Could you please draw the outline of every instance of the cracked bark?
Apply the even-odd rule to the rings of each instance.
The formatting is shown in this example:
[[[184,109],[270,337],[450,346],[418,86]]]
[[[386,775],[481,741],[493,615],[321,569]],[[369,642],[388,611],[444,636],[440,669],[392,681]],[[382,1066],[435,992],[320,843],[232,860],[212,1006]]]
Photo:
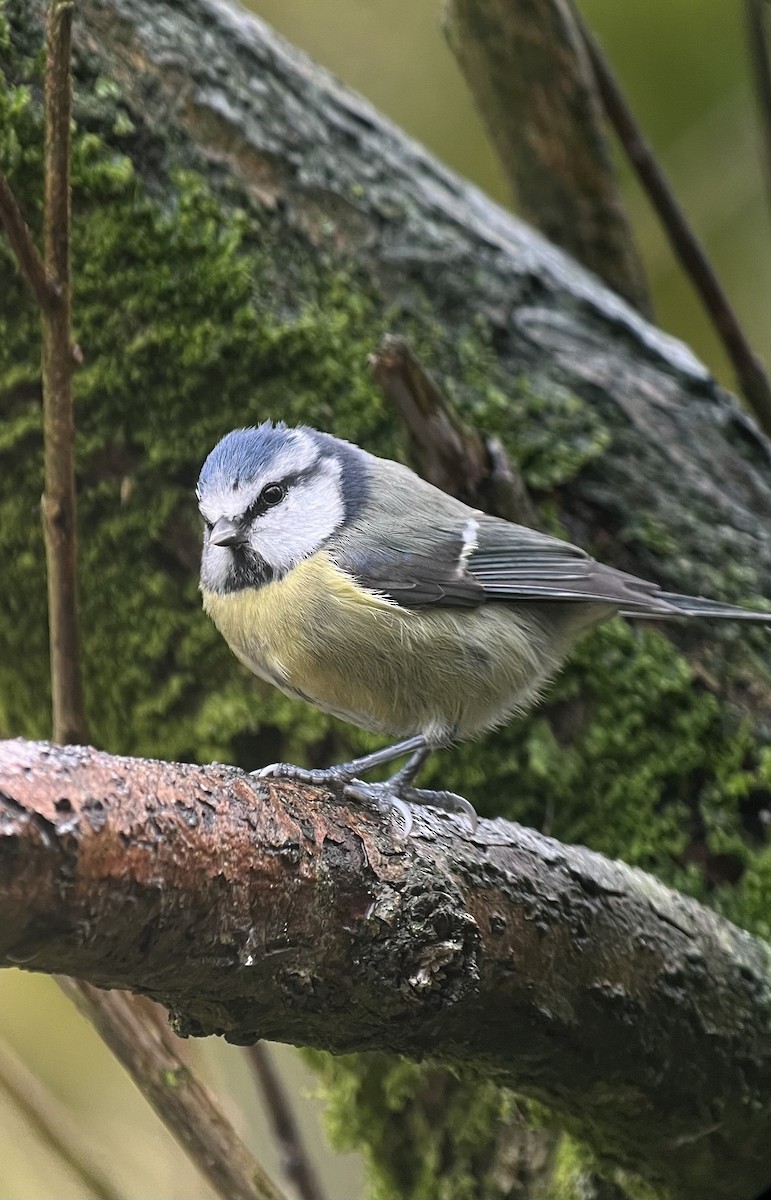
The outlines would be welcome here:
[[[0,743],[0,965],[73,974],[100,986],[137,990],[171,1008],[178,1030],[189,1035],[219,1034],[244,1044],[263,1037],[344,1052],[377,1049],[465,1064],[548,1103],[591,1139],[597,1135],[628,1165],[666,1183],[677,1196],[696,1195],[709,1178],[712,1196],[747,1198],[771,1178],[768,1114],[771,1103],[771,958],[768,946],[644,874],[579,847],[569,847],[505,821],[482,821],[474,838],[461,835],[453,819],[429,812],[418,816],[416,837],[399,845],[380,815],[340,804],[318,790],[254,781],[236,769],[116,758],[93,750],[16,741]]]

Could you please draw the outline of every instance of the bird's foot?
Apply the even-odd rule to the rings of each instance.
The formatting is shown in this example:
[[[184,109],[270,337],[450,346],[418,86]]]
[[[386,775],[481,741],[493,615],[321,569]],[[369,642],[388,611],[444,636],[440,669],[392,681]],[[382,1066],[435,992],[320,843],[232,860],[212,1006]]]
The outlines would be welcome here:
[[[348,798],[372,802],[391,817],[396,812],[401,819],[401,837],[408,838],[414,822],[409,804],[419,804],[437,808],[465,817],[472,834],[477,827],[477,815],[472,805],[464,798],[449,791],[421,789],[413,786],[413,780],[431,750],[423,737],[419,735],[348,762],[321,769],[309,769],[286,763],[276,763],[252,772],[254,777],[289,780],[311,786],[327,786]],[[411,755],[406,764],[385,782],[366,783],[359,776],[404,754]]]
[[[422,789],[403,784],[397,775],[391,779],[381,782],[368,783],[355,778],[345,785],[343,790],[345,797],[360,801],[373,802],[384,812],[391,816],[397,812],[402,822],[401,836],[405,839],[409,837],[413,827],[413,816],[409,805],[416,804],[437,808],[464,817],[468,823],[470,832],[475,833],[478,819],[475,809],[466,799],[450,791]]]
[[[424,737],[419,735],[347,762],[320,769],[307,769],[288,763],[275,763],[252,772],[253,777],[290,780],[307,785],[328,786],[338,789],[351,782],[354,778],[405,754],[412,755],[409,762],[399,775],[407,780],[410,771],[414,772],[428,753]]]
[[[287,780],[306,785],[317,786],[327,786],[338,790],[348,784],[357,774],[358,764],[354,762],[338,764],[327,768],[309,769],[288,763],[278,762],[251,772],[252,776],[258,778]]]

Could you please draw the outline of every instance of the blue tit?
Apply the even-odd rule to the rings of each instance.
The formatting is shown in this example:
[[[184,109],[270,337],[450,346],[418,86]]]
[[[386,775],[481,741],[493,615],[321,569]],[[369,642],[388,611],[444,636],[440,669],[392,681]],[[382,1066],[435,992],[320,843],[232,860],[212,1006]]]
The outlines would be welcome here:
[[[475,811],[463,797],[414,787],[415,776],[431,750],[484,732],[534,704],[578,638],[615,614],[662,619],[687,616],[771,621],[771,615],[677,594],[600,563],[579,548],[551,536],[476,511],[421,479],[406,467],[314,429],[267,423],[229,433],[215,446],[202,467],[196,493],[204,523],[200,585],[205,609],[237,658],[256,674],[290,695],[359,727],[399,738],[393,746],[348,763],[316,772],[278,763],[256,774],[334,785],[348,795],[398,809],[409,832],[411,801],[465,813],[474,827]],[[408,763],[385,783],[362,783],[360,774],[405,755]]]

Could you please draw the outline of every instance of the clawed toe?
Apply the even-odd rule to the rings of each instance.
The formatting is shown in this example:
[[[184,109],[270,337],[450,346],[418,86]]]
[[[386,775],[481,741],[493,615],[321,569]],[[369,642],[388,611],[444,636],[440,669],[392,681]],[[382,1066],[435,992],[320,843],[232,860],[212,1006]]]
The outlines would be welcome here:
[[[255,778],[288,780],[306,785],[340,787],[348,783],[352,776],[347,764],[321,769],[312,769],[302,768],[293,764],[278,762],[253,771],[251,775]]]
[[[448,791],[437,791],[406,786],[394,787],[391,780],[381,783],[368,783],[355,779],[345,786],[344,795],[355,800],[375,802],[380,809],[392,815],[395,810],[402,819],[401,837],[407,838],[411,833],[413,822],[410,804],[437,808],[465,819],[472,834],[476,831],[478,819],[475,809],[465,798]]]
[[[469,825],[469,829],[472,834],[477,830],[478,816],[472,804],[462,796],[445,790],[435,790],[406,787],[400,790],[402,798],[412,803],[418,804],[440,809],[449,813],[465,817]]]
[[[251,777],[256,778],[279,778],[284,777],[284,773],[291,768],[291,764],[283,763],[278,763],[270,764],[250,772]]]
[[[396,830],[402,838],[406,839],[410,836],[413,825],[413,818],[409,805],[387,783],[368,783],[355,778],[344,787],[344,796],[357,801],[374,802],[380,810],[392,817],[394,813],[398,813],[401,819],[401,829]]]

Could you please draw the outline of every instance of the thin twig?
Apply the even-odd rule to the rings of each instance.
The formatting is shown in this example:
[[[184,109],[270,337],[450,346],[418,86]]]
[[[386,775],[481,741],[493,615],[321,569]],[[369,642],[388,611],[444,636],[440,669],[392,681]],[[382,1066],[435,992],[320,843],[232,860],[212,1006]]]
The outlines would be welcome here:
[[[0,1087],[35,1130],[41,1141],[51,1149],[80,1181],[83,1188],[100,1200],[123,1200],[123,1194],[115,1188],[96,1160],[92,1150],[62,1104],[12,1051],[4,1042],[0,1041]]]
[[[0,171],[0,222],[5,230],[10,244],[19,264],[23,276],[42,310],[46,311],[56,299],[56,293],[47,280],[42,260],[7,179]]]
[[[597,42],[576,12],[576,19],[587,47],[606,112],[653,206],[660,218],[671,247],[701,298],[734,368],[741,389],[762,429],[771,437],[771,385],[763,365],[752,349],[735,312],[701,244],[691,228],[666,178],[658,164]]]
[[[76,508],[74,472],[74,419],[72,390],[73,354],[71,334],[70,203],[71,30],[73,10],[72,0],[49,0],[46,31],[45,140],[45,272],[56,299],[42,310],[45,486],[43,510],[47,565],[54,739],[61,743],[87,741],[83,698],[77,606]],[[282,1200],[281,1195],[237,1137],[209,1095],[176,1054],[170,1034],[133,996],[117,993],[99,993],[82,982],[60,978],[60,986],[88,1015],[181,1144],[225,1200]]]
[[[272,1182],[262,1167],[235,1133],[208,1090],[196,1079],[178,1054],[161,1009],[132,1003],[133,998],[122,992],[106,992],[80,981],[61,976],[58,981],[62,989],[88,1018],[113,1053],[126,1069],[158,1115],[223,1200],[286,1200],[285,1196]]]
[[[769,203],[771,207],[771,56],[769,50],[769,42],[767,0],[745,0],[745,19],[747,34],[748,52],[753,75],[761,131],[763,164]]]
[[[293,1184],[302,1200],[324,1200],[325,1194],[317,1176],[282,1080],[273,1063],[269,1049],[262,1041],[247,1048],[248,1057],[263,1097],[265,1110],[272,1125],[275,1138],[281,1150],[282,1166],[288,1180]]]
[[[50,653],[54,740],[63,743],[87,741],[81,670],[77,598],[76,508],[74,468],[74,422],[71,378],[73,371],[71,327],[70,238],[70,178],[69,174],[71,99],[70,45],[73,8],[72,0],[49,0],[46,28],[44,261],[46,276],[57,293],[57,302],[42,311],[42,352],[45,485],[42,506],[47,568]]]

